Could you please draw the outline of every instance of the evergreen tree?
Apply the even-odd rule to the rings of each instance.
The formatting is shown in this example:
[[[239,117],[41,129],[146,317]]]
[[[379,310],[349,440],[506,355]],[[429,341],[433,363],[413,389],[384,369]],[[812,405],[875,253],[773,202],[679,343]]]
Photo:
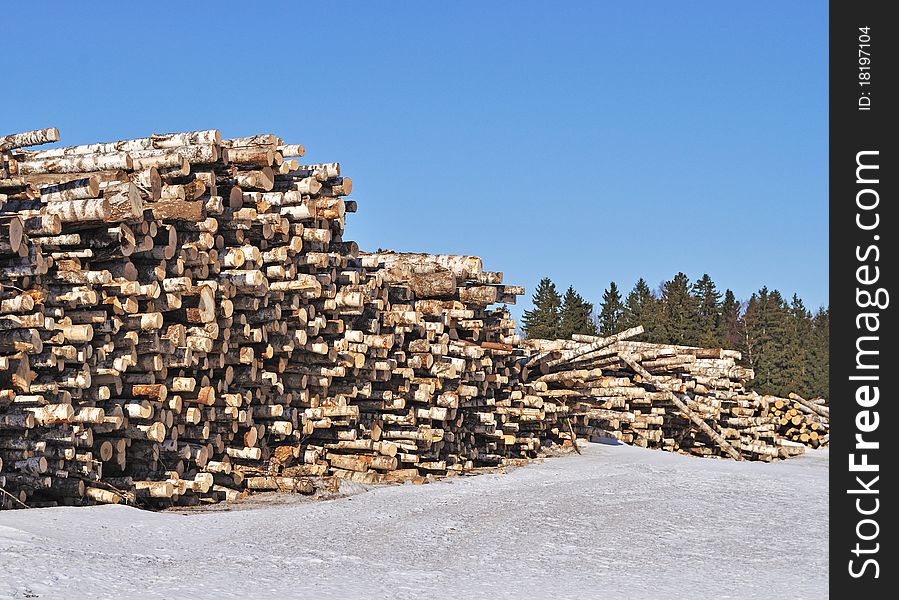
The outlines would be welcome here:
[[[809,346],[807,375],[809,379],[809,396],[830,398],[829,379],[829,309],[821,308],[816,313],[812,319],[812,329],[811,342]]]
[[[612,335],[620,330],[621,321],[624,311],[624,307],[621,296],[616,283],[612,281],[608,289],[604,291],[599,318],[599,330],[601,335],[606,336]]]
[[[696,345],[699,340],[700,331],[695,321],[697,299],[690,292],[690,282],[688,277],[680,271],[673,279],[662,284],[661,297],[662,313],[662,325],[665,331],[665,342],[682,345]]]
[[[741,304],[736,299],[734,294],[730,289],[726,289],[720,308],[720,316],[717,326],[717,345],[723,348],[732,349],[740,348],[740,332]]]
[[[575,291],[573,287],[569,287],[564,295],[560,311],[560,324],[558,336],[563,339],[569,339],[572,334],[579,334],[596,335],[596,326],[593,320],[593,306]]]
[[[805,307],[798,295],[794,294],[789,307],[789,327],[785,350],[787,354],[787,366],[784,375],[791,386],[791,390],[805,397],[810,397],[813,386],[809,372],[809,353],[812,342],[812,315]]]
[[[549,278],[545,277],[540,281],[532,299],[534,309],[524,311],[522,322],[522,329],[527,337],[541,339],[553,339],[557,337],[559,331],[561,298],[554,284]]]
[[[791,342],[791,328],[789,308],[778,290],[770,291],[764,286],[757,294],[752,295],[743,318],[743,324],[746,346],[744,359],[748,361],[755,371],[755,378],[749,387],[761,392],[779,395],[787,395],[795,384],[790,379],[796,375],[789,368],[798,359],[795,346]]]
[[[719,332],[719,324],[721,316],[719,303],[721,296],[711,278],[708,274],[704,274],[701,278],[694,283],[692,290],[695,301],[694,305],[696,310],[694,322],[695,329],[694,334],[695,344],[704,347],[714,347],[720,345]]]
[[[663,337],[660,320],[660,310],[659,302],[644,279],[640,278],[626,298],[620,325],[623,330],[641,325],[645,328],[641,338],[650,341],[662,341]]]

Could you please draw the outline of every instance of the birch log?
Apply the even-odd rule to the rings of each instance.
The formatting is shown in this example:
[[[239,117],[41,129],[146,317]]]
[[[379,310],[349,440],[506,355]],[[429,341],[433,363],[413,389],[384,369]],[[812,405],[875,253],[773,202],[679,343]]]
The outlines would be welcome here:
[[[0,138],[0,151],[6,151],[18,148],[45,144],[55,142],[59,140],[59,131],[55,128],[45,128],[47,129],[34,130],[21,133],[8,135]]]

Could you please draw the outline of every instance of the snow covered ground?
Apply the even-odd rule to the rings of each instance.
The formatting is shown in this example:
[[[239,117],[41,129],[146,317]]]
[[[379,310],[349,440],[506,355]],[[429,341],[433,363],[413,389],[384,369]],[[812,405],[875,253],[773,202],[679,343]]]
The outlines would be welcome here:
[[[589,444],[583,454],[551,459],[506,473],[449,479],[432,484],[380,487],[347,497],[313,502],[294,496],[264,496],[243,510],[195,512],[191,514],[153,513],[120,506],[0,512],[0,598],[142,599],[395,598],[516,598],[817,599],[827,596],[827,451],[815,451],[797,459],[774,464],[707,460],[630,447]]]

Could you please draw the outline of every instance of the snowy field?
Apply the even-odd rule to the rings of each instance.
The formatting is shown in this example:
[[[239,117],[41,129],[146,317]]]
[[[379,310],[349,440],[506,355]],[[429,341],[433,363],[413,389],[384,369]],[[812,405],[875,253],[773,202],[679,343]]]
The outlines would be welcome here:
[[[707,460],[623,446],[587,445],[582,454],[550,459],[505,473],[450,479],[427,485],[379,487],[347,497],[312,502],[295,496],[263,496],[242,510],[201,511],[188,514],[146,512],[122,506],[0,511],[0,598],[130,599],[411,598],[455,598],[802,599],[827,597],[827,450],[814,451],[797,459],[774,464]]]

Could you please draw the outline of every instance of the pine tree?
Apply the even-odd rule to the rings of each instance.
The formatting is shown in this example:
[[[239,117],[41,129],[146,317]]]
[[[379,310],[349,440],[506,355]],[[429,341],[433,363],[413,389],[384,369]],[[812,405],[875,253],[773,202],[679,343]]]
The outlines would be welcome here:
[[[569,339],[572,334],[579,334],[596,335],[596,326],[593,320],[593,306],[575,291],[573,287],[569,287],[564,295],[560,311],[560,324],[558,336],[563,339]]]
[[[744,357],[755,370],[755,378],[749,387],[763,393],[787,395],[795,384],[790,377],[795,377],[790,368],[799,358],[792,342],[789,308],[778,290],[770,291],[765,286],[756,294],[752,295],[743,318],[743,326],[746,344],[744,348]]]
[[[621,296],[616,283],[612,281],[608,289],[604,291],[599,318],[599,330],[601,335],[606,336],[612,335],[620,330],[621,321],[624,310],[624,306],[621,301]]]
[[[730,289],[726,289],[720,308],[720,317],[717,324],[717,338],[718,342],[714,345],[724,348],[733,349],[740,347],[740,320],[741,304],[736,299],[734,294]]]
[[[809,378],[809,396],[829,398],[830,393],[829,384],[829,309],[821,308],[816,313],[812,319],[812,335],[808,355],[808,363],[807,374]]]
[[[539,339],[553,339],[557,337],[559,331],[561,298],[554,284],[549,278],[545,277],[540,281],[532,299],[534,309],[524,311],[522,322],[522,329],[527,337]]]
[[[639,338],[651,341],[662,341],[663,335],[660,325],[660,311],[659,301],[653,294],[645,280],[640,278],[626,298],[623,312],[620,323],[621,329],[628,329],[640,325],[644,326],[644,334]]]
[[[661,292],[662,316],[662,322],[665,332],[665,342],[683,345],[696,345],[699,340],[700,331],[695,321],[696,307],[696,299],[690,292],[690,284],[689,279],[684,273],[680,272],[671,280],[663,283]]]
[[[809,372],[809,353],[812,342],[812,316],[798,295],[794,294],[789,307],[789,324],[787,344],[784,350],[787,354],[788,365],[784,374],[791,387],[790,390],[808,398],[812,393],[813,384]]]
[[[769,328],[771,339],[771,346],[770,353],[772,357],[774,366],[770,378],[775,394],[786,396],[792,391],[802,377],[796,365],[801,364],[804,358],[796,340],[795,326],[790,313],[790,306],[777,289],[770,293],[771,303],[771,316]]]
[[[694,283],[692,290],[694,298],[695,318],[694,343],[699,346],[706,347],[714,347],[719,345],[719,322],[721,318],[719,303],[721,296],[711,278],[708,274],[704,274],[701,278]]]

